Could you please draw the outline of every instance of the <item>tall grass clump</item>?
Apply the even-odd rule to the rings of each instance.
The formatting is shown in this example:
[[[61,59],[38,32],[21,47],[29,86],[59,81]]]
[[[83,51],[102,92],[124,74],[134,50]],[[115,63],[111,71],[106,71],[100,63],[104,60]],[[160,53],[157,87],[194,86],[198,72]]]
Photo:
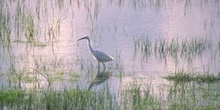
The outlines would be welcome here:
[[[142,37],[142,36],[138,38],[133,38],[134,44],[134,52],[135,56],[138,54],[136,53],[140,51],[141,53],[141,57],[142,59],[149,58],[151,54],[152,50],[152,43],[148,37]]]
[[[135,82],[133,83],[135,84],[129,84],[129,85],[122,93],[122,109],[127,110],[125,109],[142,110],[150,109],[152,110],[156,110],[160,108],[160,102],[149,93],[152,92],[150,87],[149,86],[145,87],[143,87]],[[143,89],[144,88],[146,89]]]
[[[186,57],[193,56],[197,56],[202,54],[205,50],[210,49],[212,45],[210,41],[207,39],[197,39],[193,38],[190,40],[182,40],[181,45],[181,50],[180,54],[181,53],[180,55]]]
[[[166,39],[160,39],[153,41],[152,42],[148,36],[142,36],[140,37],[134,38],[134,56],[136,56],[138,52],[140,52],[141,58],[147,58],[151,56],[151,55],[155,55],[156,57],[163,58],[171,57],[172,58],[176,60],[174,61],[178,61],[180,58],[185,60],[192,61],[193,59],[194,58],[201,55],[206,51],[211,49],[213,45],[213,42],[205,38],[200,38],[182,39],[178,38]]]

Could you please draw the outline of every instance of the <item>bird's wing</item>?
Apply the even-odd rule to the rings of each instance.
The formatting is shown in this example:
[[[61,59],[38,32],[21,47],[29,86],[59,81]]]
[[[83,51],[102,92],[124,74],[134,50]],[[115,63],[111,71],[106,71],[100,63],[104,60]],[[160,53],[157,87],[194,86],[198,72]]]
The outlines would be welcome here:
[[[98,61],[103,62],[113,60],[113,57],[110,56],[101,51],[95,50],[93,55],[95,56]]]

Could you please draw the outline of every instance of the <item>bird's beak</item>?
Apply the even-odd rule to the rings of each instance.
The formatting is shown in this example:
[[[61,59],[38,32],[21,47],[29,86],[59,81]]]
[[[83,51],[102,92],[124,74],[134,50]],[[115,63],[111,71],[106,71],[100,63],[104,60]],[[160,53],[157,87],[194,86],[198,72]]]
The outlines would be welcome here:
[[[85,39],[84,37],[77,40],[78,41]]]
[[[81,38],[77,40],[77,41],[85,39],[89,39],[87,35],[86,35]]]

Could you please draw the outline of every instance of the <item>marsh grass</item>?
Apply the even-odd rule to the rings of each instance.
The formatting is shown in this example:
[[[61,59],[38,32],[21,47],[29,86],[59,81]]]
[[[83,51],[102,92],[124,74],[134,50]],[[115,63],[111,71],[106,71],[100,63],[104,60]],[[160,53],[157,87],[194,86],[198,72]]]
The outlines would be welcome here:
[[[169,89],[169,93],[167,99],[166,104],[169,109],[174,109],[172,110],[179,109],[218,109],[220,105],[219,106],[220,97],[219,90],[220,85],[219,80],[220,82],[220,78],[219,76],[215,76],[210,73],[207,71],[203,73],[193,71],[191,71],[178,70],[173,73],[165,77],[168,80],[173,82],[173,86]]]
[[[43,48],[47,46],[48,45],[44,42],[36,41],[31,42],[29,41],[17,40],[19,39],[15,40],[14,39],[13,43],[22,44],[30,44],[35,47]]]
[[[53,17],[54,19],[55,18],[54,22],[51,26],[48,21],[44,21],[50,16],[47,16],[48,12],[47,5],[44,5],[47,7],[38,7],[40,6],[33,7],[28,6],[27,2],[21,1],[9,1],[11,2],[6,1],[2,1],[2,4],[0,8],[0,17],[1,15],[0,22],[0,40],[1,44],[0,45],[9,46],[10,46],[12,40],[17,43],[24,43],[38,47],[44,47],[46,46],[48,42],[47,40],[49,39],[53,46],[54,41],[59,37],[60,31],[60,25],[62,20],[59,14],[57,18]],[[36,5],[37,4],[41,5],[45,2],[37,1]],[[15,7],[15,10],[11,9],[11,5]],[[10,35],[12,31],[13,35]],[[32,8],[34,10],[29,10]],[[44,41],[42,41],[43,39],[44,36]],[[44,17],[46,16],[47,18]]]
[[[114,99],[110,94],[106,94],[106,92],[105,91],[101,91],[97,93],[85,90],[81,90],[77,89],[73,90],[68,90],[64,89],[63,91],[47,90],[38,92],[34,91],[30,91],[28,92],[15,90],[7,91],[6,90],[0,91],[0,98],[1,108],[14,109],[36,109],[43,110],[41,109],[54,110],[61,110],[66,109],[70,110],[75,109],[94,109],[99,110],[108,109],[112,109],[115,107],[112,102]]]
[[[75,73],[75,78],[74,76],[70,76],[72,75],[71,72],[74,73],[71,69],[67,69],[65,63],[66,65],[66,61],[63,61],[66,59],[60,58],[55,58],[45,60],[45,57],[44,57],[38,56],[40,57],[36,57],[30,62],[29,60],[21,58],[20,60],[16,61],[15,67],[16,69],[7,72],[2,75],[7,78],[8,78],[9,81],[13,83],[15,83],[19,85],[22,83],[38,83],[43,82],[51,84],[52,83],[56,81],[63,81],[73,79],[76,81],[77,80],[82,77],[79,75],[77,78],[77,73]],[[31,66],[23,65],[21,65],[21,62],[25,62],[25,64],[31,64]]]
[[[140,50],[142,57],[141,55],[142,59],[147,58],[151,55],[152,49],[152,43],[148,37],[144,38],[142,35],[141,37],[134,39],[136,38],[133,38],[134,44],[134,51],[135,57],[138,51],[139,50]]]
[[[89,90],[85,89],[80,89],[77,87],[73,89],[69,88],[65,88],[62,90],[56,90],[48,88],[49,89],[41,90],[34,89],[30,90],[26,90],[14,89],[9,90],[5,88],[1,88],[0,91],[0,106],[2,110],[2,108],[11,109],[34,109],[45,110],[43,109],[52,110],[60,110],[65,109],[69,110],[76,109],[83,109],[104,110],[102,109],[108,110],[131,109],[138,109],[142,110],[149,109],[158,109],[159,106],[157,101],[149,94],[150,90],[147,90],[143,92],[140,88],[140,86],[135,85],[131,85],[131,86],[123,91],[121,95],[113,94],[112,94],[110,89],[107,87],[105,87],[98,91]]]
[[[167,39],[161,39],[154,41],[153,41],[147,36],[139,36],[141,37],[134,38],[134,56],[136,56],[138,51],[139,52],[140,52],[142,60],[150,57],[153,52],[155,56],[161,58],[165,58],[170,57],[178,61],[180,58],[185,59],[188,61],[192,61],[195,57],[202,55],[205,51],[210,50],[212,49],[215,43],[215,42],[209,40],[204,38],[200,38],[182,39],[177,38]]]
[[[73,82],[77,82],[78,81],[80,77],[82,77],[82,75],[80,75],[80,74],[76,72],[73,72],[69,74],[69,81]]]
[[[220,81],[220,76],[216,76],[211,74],[198,74],[194,73],[181,70],[179,70],[177,71],[171,75],[166,76],[165,78],[168,80],[180,83],[183,82],[190,82],[205,83],[212,83]]]
[[[158,100],[154,97],[152,96],[150,92],[152,92],[151,90],[152,88],[148,86],[143,89],[142,85],[137,84],[135,80],[133,83],[129,84],[125,90],[124,89],[123,95],[123,99],[122,99],[123,104],[122,109],[126,110],[127,109],[131,109],[136,110],[136,109],[140,110],[144,110],[148,109],[155,110],[159,109],[161,105],[159,101],[160,100]]]
[[[33,15],[30,13],[29,12],[26,16],[26,31],[25,35],[27,42],[34,42],[36,38],[36,34],[38,33],[37,30],[36,23],[35,23]]]
[[[149,109],[153,110],[164,109],[169,109],[173,110],[178,109],[217,109],[220,105],[219,106],[220,97],[219,90],[220,92],[220,87],[219,83],[196,83],[192,81],[190,82],[174,83],[174,85],[169,88],[169,94],[166,98],[162,100],[158,97],[151,94],[155,94],[150,85],[146,85],[138,84],[134,81],[133,83],[126,85],[124,89],[119,91],[119,93],[117,94],[112,93],[110,87],[106,86],[99,90],[91,89],[81,89],[77,86],[76,88],[66,88],[59,90],[55,90],[50,88],[44,89],[40,89],[22,90],[18,88],[11,89],[1,88],[0,91],[0,107],[8,109],[26,109],[53,110],[68,109],[66,110],[78,109],[113,110],[127,110],[133,109],[144,110]]]
[[[11,32],[11,24],[10,20],[11,20],[9,13],[5,12],[4,14],[1,9],[0,13],[0,17],[1,15],[0,20],[0,45],[2,45],[4,47],[10,47],[11,45],[11,38],[10,40]]]
[[[19,104],[19,102],[23,100],[25,96],[25,95],[24,91],[20,90],[0,90],[0,104],[1,108],[5,106],[7,106]]]
[[[139,110],[154,109],[219,109],[220,95],[219,76],[215,76],[207,74],[204,75],[190,74],[190,72],[179,71],[174,73],[174,75],[167,76],[166,79],[174,81],[175,85],[171,87],[168,99],[164,102],[155,98],[157,96],[152,96],[153,92],[150,87],[146,87],[146,90],[140,89],[144,86],[134,84],[125,89],[120,95],[113,94],[109,93],[111,88],[107,87],[99,91],[95,91],[84,89],[79,89],[79,87],[60,90],[55,90],[48,88],[45,90],[33,89],[22,90],[18,88],[14,88],[10,86],[6,88],[0,87],[0,109],[37,109],[41,110],[44,109],[51,110],[70,109],[68,110],[77,109],[111,110],[124,109],[137,109]],[[214,46],[212,41],[207,39],[199,38],[188,39],[184,40],[176,38],[170,39],[160,39],[154,42],[148,37],[141,36],[140,38],[134,39],[135,53],[136,55],[140,50],[142,59],[148,59],[153,53],[161,58],[165,58],[170,56],[175,59],[183,58],[190,60],[206,51]],[[10,82],[14,83],[21,82],[30,83],[39,81],[39,76],[43,76],[50,84],[54,81],[63,81],[66,77],[70,77],[70,80],[76,81],[83,75],[76,73],[70,73],[66,76],[67,71],[61,67],[63,62],[58,59],[53,62],[47,62],[48,59],[37,58],[28,65],[34,62],[34,67],[25,69],[20,71],[13,70],[13,65],[11,71],[7,73]],[[38,24],[43,23],[35,16],[34,12],[26,9],[27,5],[22,2],[18,1],[15,22],[17,30],[16,40],[13,42],[22,43],[33,46],[39,47],[43,47],[47,46],[47,40],[44,43],[39,41],[40,37],[39,34],[42,30],[40,29]],[[11,47],[11,36],[12,26],[11,22],[13,16],[8,11],[10,7],[7,9],[1,9],[0,16],[0,46],[7,47]],[[58,18],[54,20],[51,26],[46,23],[45,30],[46,30],[45,39],[50,39],[52,42],[52,47],[53,49],[54,42],[58,40],[60,33],[60,27],[62,20],[59,16]],[[92,24],[92,33],[93,31],[95,21],[98,17],[98,13],[101,5],[98,1],[89,1],[87,6],[88,12],[88,17]],[[91,61],[86,62],[82,62],[79,64],[86,74],[86,77],[93,77],[97,72],[97,65]],[[122,79],[124,75],[124,67],[121,60],[120,53],[116,55],[115,64],[110,65],[110,69],[115,68],[119,71],[118,76]],[[65,7],[62,0],[58,4],[60,9]],[[41,12],[38,6],[35,10],[38,11],[38,18]],[[45,7],[44,13],[48,13],[47,7]],[[93,13],[91,9],[94,5],[95,9]],[[218,50],[220,47],[220,43],[218,40]],[[15,73],[14,76],[11,77],[11,73]],[[5,6],[10,6],[10,4],[6,4]],[[18,63],[19,70],[21,67]],[[3,1],[2,5],[7,1]],[[11,48],[3,48],[8,50]],[[1,73],[1,77],[5,75]],[[81,4],[79,0],[77,3]],[[26,38],[23,40],[22,36]]]
[[[173,110],[180,109],[218,109],[220,105],[219,104],[220,99],[219,88],[219,83],[203,83],[187,82],[183,82],[181,83],[175,83],[173,84],[175,85],[170,88],[168,97],[166,102],[165,102],[169,109]]]

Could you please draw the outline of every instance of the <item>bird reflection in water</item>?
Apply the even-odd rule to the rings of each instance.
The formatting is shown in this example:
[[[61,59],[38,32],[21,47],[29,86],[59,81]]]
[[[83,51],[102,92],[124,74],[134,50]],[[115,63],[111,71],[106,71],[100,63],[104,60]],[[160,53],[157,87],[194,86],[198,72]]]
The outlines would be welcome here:
[[[93,82],[92,81],[88,89],[90,90],[92,87],[99,85],[103,83],[108,80],[111,76],[111,72],[107,71],[106,72],[104,68],[101,72],[98,68],[98,72]]]

